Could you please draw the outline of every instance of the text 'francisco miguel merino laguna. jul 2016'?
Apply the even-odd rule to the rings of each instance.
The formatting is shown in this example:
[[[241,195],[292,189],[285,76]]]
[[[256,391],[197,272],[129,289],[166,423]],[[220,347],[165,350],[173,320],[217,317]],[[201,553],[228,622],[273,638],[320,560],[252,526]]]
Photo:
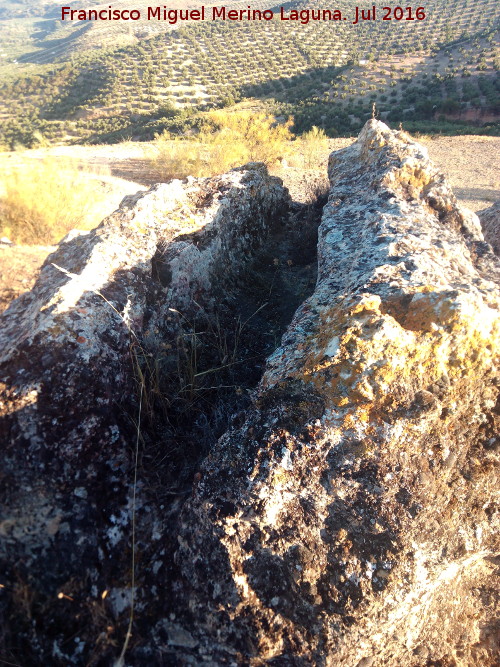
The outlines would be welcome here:
[[[166,22],[172,25],[187,21],[269,21],[274,20],[298,22],[305,25],[312,21],[348,21],[355,25],[365,21],[422,21],[426,19],[425,6],[406,6],[362,7],[354,6],[350,15],[337,8],[313,9],[288,9],[283,6],[273,9],[254,9],[249,5],[245,8],[236,9],[224,6],[203,6],[193,9],[172,9],[165,6],[147,7],[145,11],[137,9],[114,9],[110,4],[107,8],[91,9],[74,9],[70,6],[61,6],[61,21],[137,21],[141,20]]]

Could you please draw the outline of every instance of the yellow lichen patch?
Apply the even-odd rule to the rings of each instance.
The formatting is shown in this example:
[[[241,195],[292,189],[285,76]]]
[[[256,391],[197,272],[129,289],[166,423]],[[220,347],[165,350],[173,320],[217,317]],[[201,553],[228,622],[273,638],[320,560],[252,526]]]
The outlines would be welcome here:
[[[358,410],[353,410],[346,413],[343,418],[343,430],[355,429],[357,425],[357,418]]]
[[[272,485],[277,491],[281,491],[286,485],[290,477],[290,473],[283,468],[279,467],[273,470],[272,477]]]
[[[366,409],[362,408],[357,410],[357,420],[362,423],[364,424],[369,422],[370,420],[370,414]]]
[[[363,146],[361,154],[365,160],[372,152],[379,153],[388,143],[385,137],[381,133],[377,133]]]
[[[68,334],[68,330],[64,327],[57,324],[47,329],[47,335],[54,339],[58,337],[63,334]],[[75,336],[76,338],[76,334],[72,334]]]
[[[412,299],[406,313],[400,312],[402,323],[387,313],[367,322],[359,322],[359,314],[367,309],[379,307],[379,296],[355,305],[344,320],[356,315],[356,325],[346,330],[344,322],[337,322],[335,333],[339,339],[337,354],[334,359],[325,359],[321,350],[312,351],[301,371],[301,377],[323,394],[328,390],[330,402],[338,408],[352,406],[363,407],[363,419],[358,411],[354,413],[357,423],[366,423],[367,406],[386,405],[388,396],[401,386],[417,389],[438,381],[445,374],[452,380],[462,377],[463,372],[475,372],[492,364],[492,350],[498,349],[498,321],[495,311],[477,302],[477,295],[461,295],[460,299],[453,293],[438,293],[427,290],[419,293]],[[331,324],[328,330],[328,339],[333,334]],[[394,409],[400,399],[395,398]]]
[[[405,198],[409,197],[417,200],[421,195],[423,190],[432,182],[432,176],[428,169],[418,166],[411,162],[406,162],[401,169],[390,172],[389,176],[382,182],[386,185],[390,185],[403,193]]]
[[[130,225],[130,229],[140,234],[147,235],[151,233],[151,226],[148,221],[144,221],[142,218],[138,217],[131,220]]]
[[[202,229],[206,223],[207,222],[203,219],[192,217],[190,218],[189,218],[184,221],[185,231],[188,230],[196,231]]]
[[[330,308],[320,315],[320,327],[305,342],[301,347],[309,351],[302,360],[301,376],[311,379],[335,365],[335,371],[339,373],[344,372],[343,378],[347,379],[348,375],[356,375],[360,370],[353,364],[353,360],[358,355],[354,353],[362,334],[363,326],[372,325],[380,316],[380,308],[381,300],[378,295],[365,295],[349,309],[337,306]],[[364,313],[373,315],[361,323],[357,321]],[[352,326],[346,329],[345,325],[350,322]],[[344,363],[349,358],[349,365]]]
[[[361,313],[365,311],[370,312],[374,312],[380,314],[380,308],[382,300],[380,296],[375,294],[363,295],[360,300],[351,308],[349,314],[352,316]]]
[[[428,293],[435,292],[437,288],[433,285],[419,285],[421,286],[416,286],[413,288],[413,292],[416,293]]]

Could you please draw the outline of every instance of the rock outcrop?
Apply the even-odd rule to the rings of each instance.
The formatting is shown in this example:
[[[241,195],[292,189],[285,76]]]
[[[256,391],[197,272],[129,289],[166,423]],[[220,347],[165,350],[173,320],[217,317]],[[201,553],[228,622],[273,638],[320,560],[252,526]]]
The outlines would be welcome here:
[[[6,640],[31,664],[74,664],[69,660],[76,647],[59,648],[59,638],[64,636],[64,623],[51,619],[49,626],[55,625],[53,640],[39,639],[29,620],[34,609],[25,610],[27,618],[17,618],[16,589],[28,591],[35,604],[49,607],[55,619],[60,611],[51,607],[58,594],[74,581],[72,599],[80,598],[79,618],[94,616],[91,590],[102,592],[131,567],[123,561],[129,543],[131,520],[131,448],[136,440],[138,412],[149,397],[138,393],[147,381],[144,361],[161,347],[175,347],[184,320],[213,310],[230,281],[234,281],[255,253],[279,226],[290,199],[280,180],[269,176],[263,165],[252,164],[218,178],[170,182],[124,199],[119,209],[91,233],[71,233],[47,259],[33,289],[12,303],[0,317],[0,441],[3,451],[0,558],[4,585],[11,595],[3,614],[12,618]]]
[[[500,202],[497,202],[486,209],[480,211],[478,214],[481,224],[485,240],[493,247],[494,252],[498,255],[500,255]]]
[[[189,489],[160,496],[140,480],[136,486],[134,559],[136,579],[134,629],[128,651],[130,665],[409,665],[495,665],[499,653],[498,588],[493,578],[500,565],[498,498],[498,437],[499,263],[484,240],[478,218],[461,207],[422,147],[377,121],[369,121],[354,145],[330,156],[331,192],[319,227],[317,283],[311,294],[302,300],[252,394],[198,468]],[[18,624],[6,624],[4,642],[13,655],[22,651],[36,664],[110,664],[120,653],[129,616],[134,448],[141,437],[137,414],[145,401],[141,358],[171,345],[199,310],[209,322],[222,295],[231,293],[254,255],[289,232],[281,216],[288,205],[287,192],[259,166],[251,166],[214,180],[175,182],[129,199],[94,232],[66,242],[49,258],[33,291],[13,304],[1,318],[2,442],[8,495],[3,495],[2,554],[7,601],[2,610]],[[19,626],[23,595],[29,621]]]
[[[197,625],[200,646],[216,637],[222,652],[214,661],[222,662],[226,646],[239,652],[238,663],[250,655],[273,664],[388,665],[421,665],[430,660],[449,660],[441,664],[493,664],[498,650],[495,624],[483,599],[495,599],[489,578],[498,566],[498,519],[496,503],[498,443],[498,288],[481,273],[494,258],[483,240],[476,215],[460,209],[440,173],[430,164],[425,149],[376,122],[370,122],[353,146],[332,155],[329,168],[332,191],[321,222],[318,249],[319,275],[315,292],[298,310],[279,347],[271,357],[244,426],[225,434],[206,461],[193,498],[184,507],[177,559],[187,582],[184,594]]]

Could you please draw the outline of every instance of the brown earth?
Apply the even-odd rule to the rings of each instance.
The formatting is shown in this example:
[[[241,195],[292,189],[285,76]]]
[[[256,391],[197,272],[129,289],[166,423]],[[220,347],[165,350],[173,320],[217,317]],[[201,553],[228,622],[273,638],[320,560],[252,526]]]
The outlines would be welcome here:
[[[32,287],[38,274],[41,265],[46,257],[55,248],[50,246],[11,246],[0,244],[0,312],[3,312],[11,301]]]
[[[430,156],[445,173],[459,201],[476,212],[488,207],[500,198],[500,168],[497,157],[500,152],[500,137],[481,136],[439,137],[420,136],[417,140],[427,146]],[[151,166],[152,145],[138,142],[126,142],[118,145],[86,146],[68,146],[26,151],[22,155],[23,159],[42,159],[48,156],[76,160],[88,165],[91,170],[106,168],[111,176],[106,179],[109,186],[121,196],[125,194],[124,181],[129,181],[129,193],[135,192],[142,186],[149,186],[160,179]],[[0,313],[4,310],[10,301],[31,288],[37,276],[39,267],[52,248],[45,246],[0,246]],[[306,170],[297,167],[283,166],[273,172],[284,180],[294,199],[302,201],[312,200],[327,184],[326,171],[327,153],[316,170]],[[329,140],[329,152],[348,146],[354,139],[341,138]],[[0,154],[0,170],[5,169],[6,161],[12,159],[14,154]],[[102,211],[102,217],[112,212],[118,203],[111,196],[109,210]]]

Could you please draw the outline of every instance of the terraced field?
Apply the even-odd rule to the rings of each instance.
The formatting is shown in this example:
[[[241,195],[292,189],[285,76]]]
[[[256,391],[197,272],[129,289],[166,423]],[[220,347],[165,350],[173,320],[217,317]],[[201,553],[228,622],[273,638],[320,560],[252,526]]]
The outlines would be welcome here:
[[[0,10],[7,5],[0,21],[6,39],[0,69],[0,80],[4,80],[0,102],[1,142],[11,148],[16,144],[31,146],[45,142],[113,141],[124,138],[148,139],[164,128],[179,132],[195,128],[199,111],[218,106],[229,106],[241,100],[252,100],[282,116],[293,115],[298,133],[318,124],[332,136],[356,133],[375,105],[380,117],[413,131],[498,133],[500,113],[500,59],[499,32],[500,6],[497,0],[436,0],[425,8],[425,20],[381,20],[384,13],[379,6],[377,20],[352,24],[355,4],[371,9],[371,1],[340,0],[335,4],[347,21],[279,21],[279,7],[268,0],[259,0],[250,7],[277,11],[272,21],[211,21],[171,24],[163,21],[146,21],[146,0],[134,4],[144,18],[140,21],[60,22],[55,3],[42,4],[39,17],[29,16],[32,10],[13,16],[12,0],[0,0]],[[320,0],[285,3],[285,16],[292,10],[316,10],[325,8]],[[168,8],[195,8],[200,3],[179,1]],[[119,0],[112,8],[131,7],[130,2]],[[231,8],[248,8],[248,2],[232,2]]]

